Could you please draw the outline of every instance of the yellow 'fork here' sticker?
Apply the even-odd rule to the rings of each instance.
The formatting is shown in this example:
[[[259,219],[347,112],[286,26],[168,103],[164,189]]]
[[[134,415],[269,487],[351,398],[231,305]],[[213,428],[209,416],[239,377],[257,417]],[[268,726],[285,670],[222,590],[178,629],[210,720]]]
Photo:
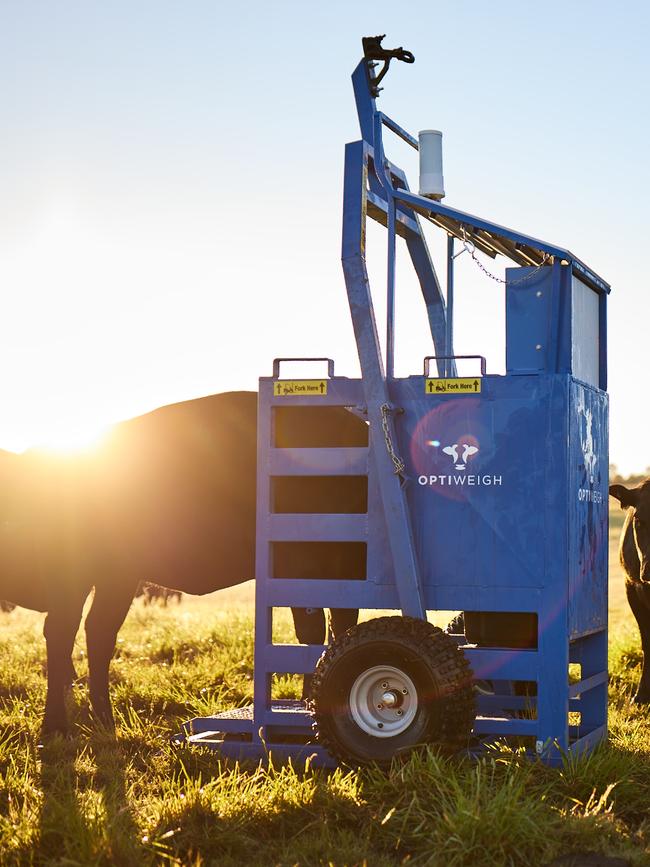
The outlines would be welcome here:
[[[481,379],[477,377],[473,378],[448,378],[444,379],[430,378],[425,379],[425,392],[428,394],[476,394],[481,392]]]
[[[304,380],[300,381],[290,380],[278,380],[274,382],[274,396],[325,396],[327,393],[327,380]]]

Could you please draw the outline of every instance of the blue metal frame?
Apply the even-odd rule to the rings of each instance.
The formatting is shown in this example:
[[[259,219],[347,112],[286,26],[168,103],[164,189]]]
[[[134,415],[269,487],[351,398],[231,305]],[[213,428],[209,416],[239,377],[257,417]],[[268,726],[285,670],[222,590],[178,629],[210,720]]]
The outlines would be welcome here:
[[[257,544],[254,703],[247,709],[189,721],[184,728],[190,742],[210,745],[226,756],[261,759],[270,748],[279,757],[313,755],[317,764],[333,764],[332,758],[310,738],[311,716],[301,702],[275,702],[270,695],[273,673],[310,673],[324,647],[272,643],[273,607],[401,609],[403,614],[423,618],[431,609],[535,615],[536,648],[462,646],[478,680],[492,681],[495,694],[480,696],[474,735],[482,744],[496,739],[525,738],[531,753],[556,764],[564,753],[590,750],[606,733],[607,647],[607,487],[606,302],[610,286],[569,251],[410,192],[404,172],[384,157],[384,127],[417,149],[417,140],[375,107],[371,67],[362,60],[352,77],[362,139],[345,146],[342,263],[362,373],[360,381],[336,376],[329,360],[326,394],[277,396],[274,387],[280,375],[279,359],[259,387]],[[507,375],[487,375],[483,361],[473,395],[427,389],[430,360],[436,363],[437,380],[458,378],[453,348],[454,238],[469,239],[486,255],[504,255],[520,266],[506,271]],[[424,376],[394,377],[395,255],[398,236],[404,239],[420,284],[435,351],[425,361]],[[277,406],[311,406],[316,400],[319,406],[352,408],[369,422],[369,448],[278,448],[273,437]],[[275,476],[368,476],[368,514],[274,514],[270,487]],[[367,545],[366,580],[296,580],[273,575],[273,547],[277,542],[356,541]],[[385,357],[381,352],[366,264],[365,235],[368,216],[387,228],[387,336]],[[421,217],[444,229],[448,235],[446,303],[420,224]],[[514,681],[536,682],[535,695],[515,695],[509,685]],[[580,320],[581,299],[598,323]],[[579,681],[569,683],[569,664],[580,664]],[[575,374],[580,352],[585,358],[582,382]]]

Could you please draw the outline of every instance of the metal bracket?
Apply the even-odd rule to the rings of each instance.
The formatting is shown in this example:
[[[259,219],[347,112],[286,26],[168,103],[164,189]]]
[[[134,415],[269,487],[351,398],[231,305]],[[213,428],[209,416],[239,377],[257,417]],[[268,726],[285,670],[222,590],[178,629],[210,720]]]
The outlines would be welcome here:
[[[394,49],[388,49],[382,48],[381,43],[385,36],[384,34],[372,37],[363,37],[362,42],[370,86],[371,95],[376,98],[382,89],[378,86],[388,71],[391,59],[396,59],[408,63],[413,63],[415,59],[413,54],[401,47]],[[383,61],[384,65],[378,75],[372,73],[377,64],[373,61]]]

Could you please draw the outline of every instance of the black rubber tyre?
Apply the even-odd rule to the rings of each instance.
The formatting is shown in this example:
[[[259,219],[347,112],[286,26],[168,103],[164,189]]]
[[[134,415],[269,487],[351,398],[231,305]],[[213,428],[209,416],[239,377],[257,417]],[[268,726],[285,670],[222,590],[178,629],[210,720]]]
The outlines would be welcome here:
[[[400,616],[378,618],[358,625],[349,630],[325,651],[317,664],[312,683],[312,707],[317,737],[330,753],[344,763],[355,765],[377,764],[388,768],[392,759],[424,744],[436,744],[447,752],[455,752],[467,744],[476,715],[471,668],[453,639],[438,628],[422,620]]]

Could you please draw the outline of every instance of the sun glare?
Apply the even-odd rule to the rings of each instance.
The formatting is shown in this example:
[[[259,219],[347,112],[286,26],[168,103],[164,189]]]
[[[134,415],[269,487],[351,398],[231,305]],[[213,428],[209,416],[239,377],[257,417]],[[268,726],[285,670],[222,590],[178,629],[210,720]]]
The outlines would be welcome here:
[[[108,426],[77,425],[59,426],[53,430],[41,441],[35,445],[39,448],[58,452],[69,453],[83,451],[90,451],[98,447],[104,439],[108,431]]]

